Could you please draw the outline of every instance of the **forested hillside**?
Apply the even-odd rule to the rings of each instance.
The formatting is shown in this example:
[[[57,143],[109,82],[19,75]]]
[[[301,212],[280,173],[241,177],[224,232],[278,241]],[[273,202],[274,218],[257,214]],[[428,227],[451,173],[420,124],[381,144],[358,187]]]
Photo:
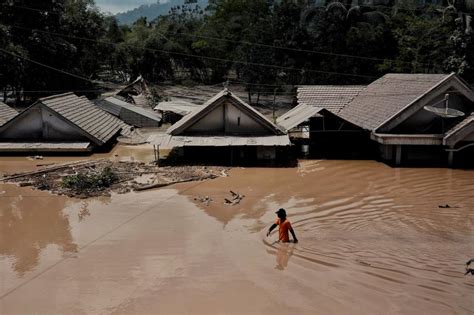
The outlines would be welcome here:
[[[335,2],[320,7],[304,1],[280,1],[274,4],[266,0],[210,0],[206,11],[189,4],[170,8],[170,14],[151,21],[142,17],[131,26],[119,25],[113,17],[105,17],[93,4],[93,0],[14,0],[0,3],[0,85],[3,91],[30,98],[71,90],[79,93],[93,89],[97,81],[110,80],[125,81],[141,74],[150,81],[158,83],[191,81],[199,83],[214,84],[229,80],[245,83],[252,90],[273,91],[275,86],[303,84],[355,84],[371,82],[387,72],[428,73],[456,72],[474,84],[474,37],[468,3],[456,2],[455,7],[448,5],[422,5],[405,1],[400,5],[358,6]]]
[[[140,17],[146,17],[149,22],[155,19],[160,16],[167,15],[173,7],[180,6],[189,1],[183,0],[170,0],[165,3],[159,3],[158,0],[156,4],[142,5],[135,9],[125,12],[117,14],[116,18],[119,24],[123,24],[130,25],[137,21]],[[208,0],[197,0],[196,3],[200,8],[205,9],[208,3]]]

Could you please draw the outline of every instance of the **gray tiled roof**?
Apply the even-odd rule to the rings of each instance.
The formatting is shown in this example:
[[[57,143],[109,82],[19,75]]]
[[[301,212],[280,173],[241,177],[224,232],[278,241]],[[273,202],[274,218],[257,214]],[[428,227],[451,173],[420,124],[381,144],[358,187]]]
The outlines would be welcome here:
[[[18,112],[12,108],[2,102],[0,102],[0,126],[1,126],[11,119],[17,115],[18,115]]]
[[[139,127],[159,127],[161,123],[161,115],[151,110],[144,109],[144,108],[125,102],[115,97],[107,97],[107,98],[99,100],[95,102],[97,106],[115,116],[117,116],[122,120],[127,123]]]
[[[304,104],[324,108],[336,114],[346,105],[354,99],[366,86],[353,85],[341,86],[333,85],[308,85],[306,86],[299,86],[297,92],[298,104]]]
[[[38,101],[60,115],[67,120],[81,129],[93,139],[90,139],[99,144],[104,144],[123,129],[132,128],[119,119],[97,107],[85,97],[79,97],[72,93],[67,93],[39,99],[41,100]]]
[[[419,98],[423,96],[433,88],[451,75],[441,74],[387,74],[369,85],[363,90],[359,94],[353,101],[348,104],[337,114],[342,118],[364,129],[370,130],[374,130],[381,126],[383,123]]]

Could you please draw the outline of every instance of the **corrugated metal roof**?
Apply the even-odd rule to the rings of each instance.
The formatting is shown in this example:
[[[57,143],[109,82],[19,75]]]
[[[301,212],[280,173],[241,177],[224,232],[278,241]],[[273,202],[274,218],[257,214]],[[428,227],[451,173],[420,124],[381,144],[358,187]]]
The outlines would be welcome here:
[[[18,112],[9,106],[2,102],[0,102],[0,126],[1,126],[13,118],[18,115]]]
[[[72,93],[66,93],[40,99],[38,102],[49,108],[60,115],[71,123],[83,130],[91,139],[93,141],[98,144],[104,144],[124,128],[130,130],[132,127],[124,123],[124,122],[96,106],[85,97],[79,97]]]
[[[96,101],[96,105],[102,109],[114,115],[119,117],[127,123],[140,127],[144,127],[159,126],[161,122],[161,115],[157,113],[137,106],[123,101],[114,97],[109,97],[104,99]],[[132,113],[138,116],[137,117],[133,117]]]
[[[179,115],[184,116],[189,114],[200,107],[200,105],[198,105],[184,101],[180,100],[171,100],[173,101],[160,102],[155,108],[155,110],[166,112],[170,112],[175,113]]]
[[[158,145],[163,148],[186,147],[196,146],[209,147],[241,146],[288,146],[291,144],[288,136],[286,135],[265,136],[255,137],[227,136],[175,136],[166,134],[164,135],[156,135],[152,136],[147,140],[154,145]]]
[[[371,131],[376,129],[407,106],[426,94],[449,77],[452,75],[440,74],[387,74],[372,83],[362,90],[354,100],[346,105],[337,115],[357,126]]]
[[[324,108],[336,114],[346,105],[354,99],[366,86],[354,85],[307,85],[305,86],[299,86],[297,90],[297,96],[298,104],[304,104]]]
[[[46,152],[50,151],[55,152],[83,152],[92,150],[90,142],[67,142],[63,143],[59,142],[24,142],[26,143],[18,142],[0,142],[0,152],[20,152],[24,151],[28,152],[32,152],[36,151],[41,152]]]
[[[227,98],[232,100],[242,109],[246,111],[251,115],[258,121],[265,126],[271,131],[276,134],[281,134],[285,133],[280,127],[274,124],[259,112],[249,105],[242,100],[234,94],[226,89],[223,90],[210,99],[195,111],[190,114],[185,116],[168,129],[167,132],[169,134],[177,135],[187,128],[195,122],[202,118],[208,111],[212,110],[215,104],[222,99]]]
[[[287,131],[292,129],[299,125],[310,118],[318,114],[323,108],[313,106],[304,104],[300,104],[283,115],[277,119],[277,124],[282,127]]]

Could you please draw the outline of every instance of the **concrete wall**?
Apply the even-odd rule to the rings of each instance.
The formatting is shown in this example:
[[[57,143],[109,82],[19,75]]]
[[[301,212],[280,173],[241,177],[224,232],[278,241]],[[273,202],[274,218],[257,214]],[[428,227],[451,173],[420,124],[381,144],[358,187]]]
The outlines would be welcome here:
[[[191,133],[215,134],[250,135],[262,135],[269,134],[269,131],[252,117],[238,108],[230,102],[225,102],[209,113],[199,121],[186,130]]]
[[[79,133],[75,127],[58,118],[56,114],[47,109],[38,106],[30,109],[24,116],[20,117],[0,135],[0,138],[4,140],[12,140],[27,141],[36,140],[59,141],[89,141],[86,137]]]

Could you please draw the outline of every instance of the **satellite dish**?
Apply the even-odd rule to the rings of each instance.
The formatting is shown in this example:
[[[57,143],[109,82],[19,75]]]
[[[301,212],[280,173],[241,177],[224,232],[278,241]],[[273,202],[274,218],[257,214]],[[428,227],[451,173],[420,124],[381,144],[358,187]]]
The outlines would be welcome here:
[[[436,115],[443,118],[452,118],[463,117],[465,114],[461,111],[454,109],[448,107],[449,99],[449,94],[446,94],[444,100],[438,103],[444,102],[445,106],[444,108],[437,107],[433,106],[424,106],[424,109],[435,114]]]
[[[452,118],[461,117],[465,115],[463,112],[455,109],[449,108],[442,108],[431,106],[424,106],[424,109],[437,115],[443,118]]]

